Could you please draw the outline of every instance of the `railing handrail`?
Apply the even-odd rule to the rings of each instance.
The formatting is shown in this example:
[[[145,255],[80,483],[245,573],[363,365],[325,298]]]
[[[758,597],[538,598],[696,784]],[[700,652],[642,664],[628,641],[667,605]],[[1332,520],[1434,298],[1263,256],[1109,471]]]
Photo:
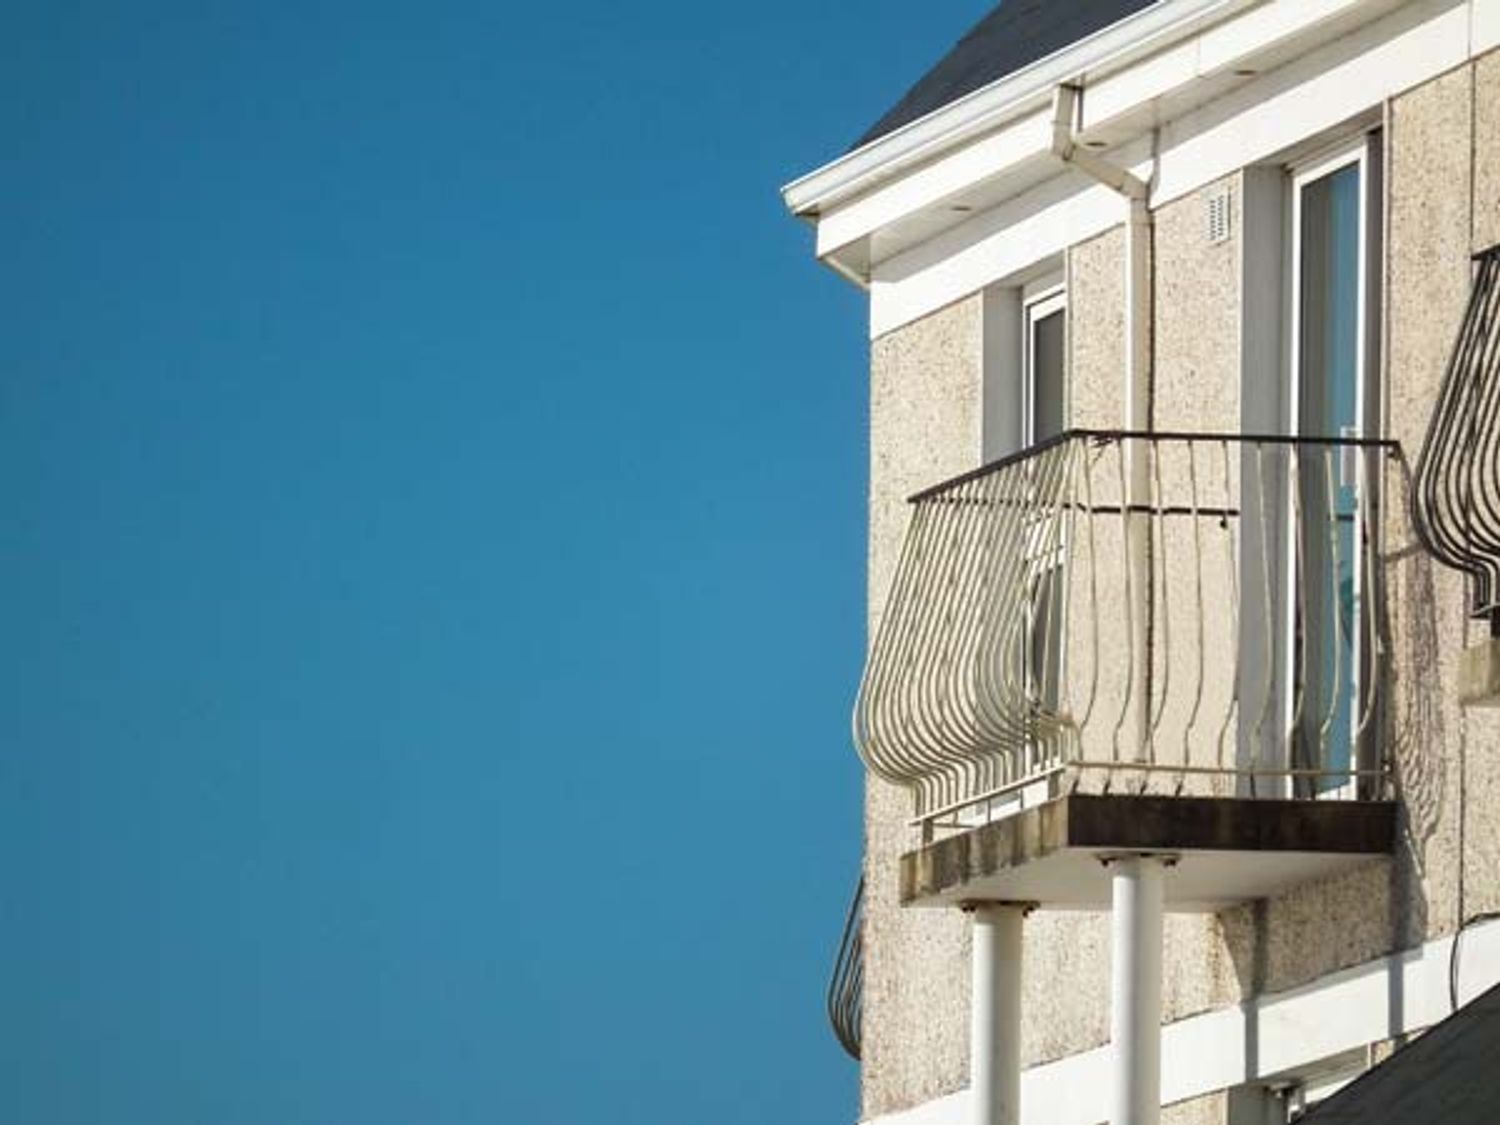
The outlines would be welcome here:
[[[1492,630],[1500,630],[1500,475],[1496,465],[1500,419],[1500,248],[1500,243],[1471,256],[1478,266],[1416,463],[1412,516],[1418,539],[1439,562],[1468,576],[1470,616],[1489,619]]]
[[[1094,441],[1101,445],[1122,440],[1150,440],[1188,442],[1229,442],[1248,444],[1339,446],[1353,448],[1382,448],[1399,456],[1402,448],[1398,439],[1373,437],[1266,434],[1244,434],[1231,432],[1071,428],[1025,448],[993,460],[909,495],[906,502],[914,504],[937,496],[950,489],[1034,458],[1054,447],[1079,439]]]
[[[919,820],[1032,788],[1033,782],[1077,786],[1076,766],[1112,770],[1104,784],[1174,773],[1179,794],[1192,776],[1226,778],[1194,785],[1266,796],[1265,778],[1288,778],[1285,789],[1376,795],[1390,775],[1379,748],[1386,652],[1382,550],[1386,485],[1406,488],[1409,476],[1399,441],[1373,436],[1076,428],[914,494],[915,510],[872,644],[855,711],[854,740],[872,771],[915,789]]]

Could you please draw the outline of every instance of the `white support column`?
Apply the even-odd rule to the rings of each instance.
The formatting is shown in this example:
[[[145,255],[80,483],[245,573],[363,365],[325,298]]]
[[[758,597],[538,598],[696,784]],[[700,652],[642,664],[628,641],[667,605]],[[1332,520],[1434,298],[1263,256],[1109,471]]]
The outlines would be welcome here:
[[[1160,1117],[1163,906],[1163,871],[1169,860],[1158,856],[1126,856],[1109,859],[1112,876],[1112,911],[1111,1041],[1114,1071],[1110,1125],[1157,1125]]]
[[[970,1055],[971,1125],[1019,1125],[1021,1002],[1021,963],[1023,948],[1023,920],[1028,908],[1025,904],[999,903],[976,903],[967,908],[973,915]]]

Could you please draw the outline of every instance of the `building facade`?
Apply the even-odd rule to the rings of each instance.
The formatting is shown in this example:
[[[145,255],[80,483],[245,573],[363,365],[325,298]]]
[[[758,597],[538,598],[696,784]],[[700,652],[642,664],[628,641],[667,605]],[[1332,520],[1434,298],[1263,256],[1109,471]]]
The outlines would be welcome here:
[[[899,1125],[970,1122],[1262,1125],[1294,1117],[1500,979],[1500,747],[1487,535],[1473,514],[1500,492],[1483,391],[1454,390],[1500,366],[1483,253],[1500,242],[1500,0],[1005,1],[851,151],[785,188],[787,205],[815,229],[818,257],[870,294],[870,656],[854,723],[867,774],[863,907],[849,955],[860,995],[840,1000],[861,1058],[861,1121]]]

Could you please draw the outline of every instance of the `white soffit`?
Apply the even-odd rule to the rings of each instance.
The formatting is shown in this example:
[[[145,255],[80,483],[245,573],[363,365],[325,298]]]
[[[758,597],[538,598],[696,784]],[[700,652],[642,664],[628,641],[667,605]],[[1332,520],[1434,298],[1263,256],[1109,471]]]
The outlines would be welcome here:
[[[880,139],[787,186],[783,194],[791,210],[817,222],[817,255],[849,276],[868,279],[875,265],[942,231],[963,224],[967,215],[993,206],[1035,186],[1056,168],[1050,153],[1050,93],[1059,81],[1083,81],[1082,132],[1085,139],[1112,148],[1253,81],[1236,70],[1264,71],[1279,66],[1400,6],[1400,0],[1166,0]],[[1467,6],[1464,0],[1448,0],[1444,7]],[[1500,0],[1472,0],[1475,4],[1496,5]]]
[[[1112,160],[1154,179],[1152,205],[1168,202],[1249,165],[1278,158],[1318,134],[1359,124],[1389,98],[1461,63],[1472,54],[1471,7],[1462,0],[1411,0],[1404,4],[1379,3],[1380,20],[1361,19],[1353,29],[1296,54],[1290,61],[1246,79],[1207,103],[1171,113],[1159,130],[1157,158],[1152,162],[1146,138],[1141,137],[1109,153]],[[1054,165],[1053,178],[949,226],[887,256],[877,255],[868,268],[871,337],[885,333],[1120,223],[1122,215],[1118,196]],[[888,247],[886,230],[857,244]],[[1377,9],[1367,0],[1361,14]]]

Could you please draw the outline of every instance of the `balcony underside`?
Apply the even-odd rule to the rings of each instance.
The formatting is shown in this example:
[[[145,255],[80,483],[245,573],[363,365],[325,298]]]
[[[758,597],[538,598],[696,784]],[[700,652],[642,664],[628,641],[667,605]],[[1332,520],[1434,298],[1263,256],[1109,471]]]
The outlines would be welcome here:
[[[1392,853],[1396,836],[1395,802],[1325,801],[1073,794],[932,843],[901,857],[901,901],[910,906],[949,906],[967,901],[1027,901],[1049,909],[1106,910],[1110,904],[1110,876],[1106,861],[1113,853],[1166,853],[1178,857],[1165,882],[1166,908],[1174,912],[1206,912],[1284,892],[1300,884],[1326,878]]]

